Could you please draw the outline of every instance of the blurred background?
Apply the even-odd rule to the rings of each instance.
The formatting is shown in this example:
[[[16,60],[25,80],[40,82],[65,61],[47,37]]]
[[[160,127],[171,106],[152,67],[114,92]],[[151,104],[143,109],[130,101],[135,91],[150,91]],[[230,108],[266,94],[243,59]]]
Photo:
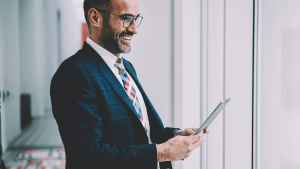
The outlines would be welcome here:
[[[184,128],[200,126],[218,104],[224,98],[233,98],[225,109],[210,126],[211,131],[205,138],[203,144],[186,160],[173,163],[174,169],[300,169],[300,161],[300,87],[300,4],[299,0],[154,0],[149,1],[139,0],[140,12],[144,18],[139,30],[139,34],[134,36],[132,42],[132,52],[122,56],[131,61],[146,92],[166,126]],[[61,140],[56,122],[52,114],[50,98],[50,80],[62,61],[76,53],[80,49],[88,34],[83,11],[83,0],[0,0],[0,101],[2,158],[8,168],[64,168],[65,162],[64,147]]]

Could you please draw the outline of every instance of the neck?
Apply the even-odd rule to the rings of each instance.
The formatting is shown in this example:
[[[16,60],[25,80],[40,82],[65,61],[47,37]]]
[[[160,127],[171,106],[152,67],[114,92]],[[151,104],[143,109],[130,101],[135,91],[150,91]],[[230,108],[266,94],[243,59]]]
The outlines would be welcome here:
[[[120,57],[118,56],[121,54],[115,53],[106,48],[103,43],[99,40],[100,39],[96,37],[89,34],[89,36],[88,37],[94,41],[94,42],[100,46],[113,54],[117,57]]]

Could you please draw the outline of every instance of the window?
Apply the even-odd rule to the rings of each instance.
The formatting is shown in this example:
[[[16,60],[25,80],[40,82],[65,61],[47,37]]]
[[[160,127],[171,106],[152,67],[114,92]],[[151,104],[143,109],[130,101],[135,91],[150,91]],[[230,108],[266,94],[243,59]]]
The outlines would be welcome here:
[[[256,42],[257,51],[256,56],[256,94],[256,121],[255,158],[255,169],[262,169],[268,168],[277,169],[296,169],[300,168],[300,122],[300,69],[299,65],[300,61],[300,21],[298,17],[300,13],[299,9],[300,5],[300,1],[294,0],[278,1],[258,1],[257,6],[257,13]]]

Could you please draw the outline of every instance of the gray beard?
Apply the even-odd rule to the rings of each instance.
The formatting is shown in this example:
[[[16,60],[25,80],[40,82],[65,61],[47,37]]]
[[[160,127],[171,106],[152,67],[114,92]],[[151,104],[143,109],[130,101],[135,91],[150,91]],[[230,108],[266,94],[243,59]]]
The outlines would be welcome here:
[[[130,53],[131,49],[131,45],[127,43],[125,48],[122,48],[122,45],[120,41],[116,39],[115,38],[115,32],[111,26],[107,23],[103,23],[103,27],[101,35],[102,35],[99,39],[108,50],[113,53],[122,53],[126,54]]]

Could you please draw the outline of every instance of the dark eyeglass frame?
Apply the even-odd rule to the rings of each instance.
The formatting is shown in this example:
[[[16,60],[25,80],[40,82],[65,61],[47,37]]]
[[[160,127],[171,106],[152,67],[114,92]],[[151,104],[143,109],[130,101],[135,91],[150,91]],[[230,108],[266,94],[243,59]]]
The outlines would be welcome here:
[[[102,12],[110,14],[117,16],[118,16],[119,19],[123,20],[123,27],[127,28],[131,26],[133,22],[133,21],[137,21],[138,18],[141,18],[141,20],[139,24],[136,26],[139,27],[142,22],[143,18],[143,17],[139,15],[136,17],[132,16],[134,15],[126,14],[120,15],[112,13],[106,12],[108,11],[99,10],[95,8],[93,9],[95,9],[100,13]],[[125,17],[131,17],[133,18],[129,25],[129,26],[126,27],[125,24],[126,20]]]

